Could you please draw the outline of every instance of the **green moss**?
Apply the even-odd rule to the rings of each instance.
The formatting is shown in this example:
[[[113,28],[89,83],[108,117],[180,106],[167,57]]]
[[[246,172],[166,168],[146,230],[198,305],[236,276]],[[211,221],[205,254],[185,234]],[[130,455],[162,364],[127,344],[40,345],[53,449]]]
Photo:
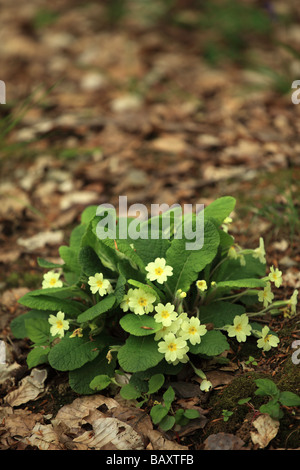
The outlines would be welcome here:
[[[255,396],[254,393],[257,388],[255,383],[255,379],[266,377],[265,374],[261,374],[254,372],[249,372],[249,373],[236,377],[232,382],[219,393],[213,394],[208,404],[211,409],[210,422],[206,430],[208,434],[220,432],[235,432],[240,426],[249,412],[249,409],[247,405],[239,405],[238,401],[243,398],[251,397],[251,402],[257,410],[264,401],[265,400],[260,397]],[[227,422],[223,422],[222,413],[223,410],[234,411]]]
[[[289,358],[284,364],[283,368],[278,374],[275,381],[276,384],[281,391],[290,391],[297,394],[300,394],[300,367],[292,362]]]

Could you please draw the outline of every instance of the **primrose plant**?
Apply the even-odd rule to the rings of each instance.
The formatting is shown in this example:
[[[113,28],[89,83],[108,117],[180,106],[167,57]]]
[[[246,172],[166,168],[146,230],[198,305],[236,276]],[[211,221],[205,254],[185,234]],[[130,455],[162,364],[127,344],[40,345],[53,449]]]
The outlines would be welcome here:
[[[235,198],[228,196],[218,199],[204,209],[203,226],[204,241],[201,249],[187,250],[185,237],[179,238],[175,236],[178,225],[184,223],[184,216],[179,220],[171,217],[172,211],[159,215],[155,220],[159,236],[136,239],[120,237],[100,239],[97,235],[97,225],[101,219],[94,205],[83,210],[80,224],[72,230],[69,246],[60,246],[59,253],[63,264],[57,264],[38,258],[39,265],[47,270],[40,289],[27,293],[18,301],[30,310],[11,322],[12,333],[17,338],[29,338],[33,344],[26,360],[30,368],[46,363],[56,370],[68,372],[70,387],[79,394],[91,394],[110,386],[119,385],[125,396],[145,400],[155,388],[150,380],[154,376],[162,381],[161,375],[176,375],[188,362],[202,379],[201,390],[209,391],[212,386],[198,367],[200,359],[211,359],[220,355],[230,348],[229,341],[245,342],[251,335],[256,338],[258,348],[266,352],[279,344],[279,337],[268,328],[250,319],[268,314],[294,315],[296,310],[297,290],[288,300],[274,301],[273,286],[280,287],[283,274],[275,267],[266,268],[264,241],[260,238],[258,249],[240,248],[229,233],[232,213],[235,206]],[[170,224],[167,237],[162,222],[169,216]],[[127,381],[116,381],[123,373]],[[152,218],[146,221],[150,228]],[[197,215],[192,214],[195,225]]]

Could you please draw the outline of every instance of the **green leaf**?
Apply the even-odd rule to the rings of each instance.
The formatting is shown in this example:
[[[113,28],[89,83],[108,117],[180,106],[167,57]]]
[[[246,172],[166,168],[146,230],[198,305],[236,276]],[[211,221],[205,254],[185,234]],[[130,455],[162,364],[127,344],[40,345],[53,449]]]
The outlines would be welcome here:
[[[224,281],[220,281],[217,283],[217,287],[220,288],[224,287],[233,289],[248,288],[265,287],[266,285],[266,281],[259,279],[252,278],[248,278],[246,279],[228,280]]]
[[[204,215],[205,219],[211,218],[215,220],[219,225],[223,223],[224,219],[230,215],[234,209],[236,203],[236,199],[230,196],[225,196],[215,200],[204,209]]]
[[[47,269],[62,268],[64,264],[54,263],[39,257],[37,257],[37,262],[40,267],[47,268]]]
[[[69,383],[71,388],[77,393],[81,395],[90,395],[96,392],[90,388],[90,384],[94,377],[98,375],[100,370],[102,375],[103,374],[113,378],[116,365],[116,355],[114,352],[112,353],[113,359],[109,364],[106,357],[108,350],[106,346],[94,360],[86,363],[81,367],[77,369],[73,370],[69,372]]]
[[[147,240],[140,238],[136,240],[132,240],[134,248],[146,266],[148,263],[152,262],[157,258],[165,258],[167,250],[170,246],[170,240],[161,238],[162,237],[162,233],[158,231],[158,235],[160,238],[156,239],[150,238],[151,233]]]
[[[29,369],[37,366],[41,364],[49,362],[48,361],[48,355],[50,351],[50,347],[40,346],[36,346],[28,353],[26,361]]]
[[[78,322],[81,323],[92,321],[102,314],[107,312],[108,311],[114,306],[116,299],[116,297],[112,294],[110,294],[102,300],[79,315],[77,319]]]
[[[25,321],[29,319],[32,319],[39,320],[40,318],[48,320],[49,315],[53,313],[52,311],[30,310],[32,311],[26,312],[27,313],[21,315],[14,318],[10,324],[10,328],[12,333],[14,337],[18,339],[25,338],[27,337],[27,331],[25,325]]]
[[[164,394],[163,393],[163,398],[165,405],[169,410],[172,403],[175,399],[175,394],[174,390],[170,385]]]
[[[28,338],[34,343],[39,344],[44,344],[48,342],[49,342],[50,330],[50,325],[47,318],[36,318],[34,319],[32,318],[30,319],[25,320],[25,326],[27,333]]]
[[[275,400],[270,400],[268,403],[261,406],[260,406],[259,410],[261,413],[265,413],[270,415],[272,419],[278,420],[282,418],[283,416],[283,412],[280,408],[280,404]]]
[[[151,336],[147,336],[139,337],[130,335],[123,346],[120,349],[118,353],[118,360],[120,365],[125,371],[130,372],[134,372],[143,371],[158,364],[162,360],[164,356],[158,352],[157,345]]]
[[[92,380],[90,384],[90,388],[96,391],[102,390],[106,388],[110,385],[111,381],[111,377],[107,376],[109,375],[101,374],[103,375],[98,375]]]
[[[84,224],[88,225],[92,219],[96,216],[97,208],[99,206],[93,205],[86,207],[83,211],[81,217],[81,223]]]
[[[208,221],[204,224],[204,246],[199,250],[186,250],[186,239],[174,239],[166,254],[166,263],[174,268],[172,277],[168,278],[167,286],[174,294],[179,288],[186,292],[189,290],[191,284],[196,281],[200,272],[213,260],[217,253],[219,242],[219,237],[218,232],[214,225]]]
[[[164,406],[160,404],[153,406],[151,410],[150,409],[150,414],[153,424],[155,424],[155,425],[161,422],[163,419],[168,413],[168,409]]]
[[[112,278],[112,271],[107,268],[103,265],[101,261],[92,247],[88,246],[84,246],[79,252],[78,259],[84,273],[88,276],[93,276],[97,273],[102,273],[105,278]]]
[[[105,340],[102,335],[97,336],[95,340],[91,341],[88,335],[84,334],[84,337],[73,337],[73,338],[66,336],[57,344],[51,349],[48,357],[51,367],[60,371],[68,371],[80,368],[82,366],[86,363],[93,360],[105,346]]]
[[[166,431],[171,430],[175,423],[175,418],[176,417],[167,415],[161,420],[159,424],[160,428],[164,431]]]
[[[184,411],[184,416],[189,419],[194,419],[199,418],[200,414],[199,416],[199,411],[194,409],[188,409]]]
[[[83,305],[75,301],[56,298],[48,295],[31,295],[28,293],[18,300],[19,303],[25,306],[33,309],[42,310],[58,311],[62,311],[69,316],[73,318],[80,314],[82,310]]]
[[[133,385],[131,384],[127,384],[123,386],[120,391],[120,394],[124,399],[129,400],[134,400],[140,397],[141,395],[140,391]]]
[[[224,261],[216,271],[211,280],[212,280],[218,283],[230,280],[236,280],[252,278],[260,278],[266,276],[266,265],[261,263],[258,259],[254,258],[251,254],[246,254],[248,255],[244,255],[246,263],[245,266],[241,266],[240,261],[228,258]]]
[[[145,315],[128,314],[120,319],[120,324],[123,329],[127,332],[135,336],[146,336],[154,334],[162,328],[161,324],[156,322],[153,317]]]
[[[219,331],[215,330],[209,330],[205,335],[201,337],[201,341],[200,344],[190,345],[190,352],[193,354],[200,354],[208,356],[217,356],[226,350],[231,349],[224,334]]]
[[[241,305],[223,301],[217,301],[206,305],[200,306],[199,318],[202,323],[213,323],[216,328],[221,328],[227,324],[232,324],[233,320],[236,315],[240,315],[245,312],[245,308]]]
[[[156,374],[150,378],[148,385],[148,393],[151,394],[155,393],[163,386],[165,379],[163,374]]]
[[[292,392],[288,391],[285,391],[280,393],[279,400],[280,401],[282,405],[286,406],[290,407],[289,406],[293,407],[296,406],[300,406],[300,396]]]
[[[270,396],[278,399],[280,395],[280,392],[275,383],[271,380],[266,378],[267,379],[256,379],[255,382],[258,388],[255,392],[255,395],[262,396]]]

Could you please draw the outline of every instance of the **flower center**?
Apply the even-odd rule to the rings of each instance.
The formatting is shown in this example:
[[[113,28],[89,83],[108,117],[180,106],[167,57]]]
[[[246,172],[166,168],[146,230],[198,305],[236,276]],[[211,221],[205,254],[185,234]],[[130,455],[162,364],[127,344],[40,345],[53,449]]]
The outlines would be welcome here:
[[[271,335],[270,334],[268,335],[264,338],[264,342],[266,343],[269,342]]]
[[[50,280],[50,284],[51,286],[55,285],[57,281],[56,278],[51,278]]]
[[[174,352],[172,351],[176,351],[177,347],[176,343],[172,343],[172,341],[168,346],[169,351]]]
[[[60,329],[63,328],[63,322],[60,320],[59,319],[56,323],[56,327]]]
[[[161,314],[162,318],[167,319],[170,315],[168,311],[166,310],[162,311]]]
[[[189,328],[189,334],[192,335],[193,335],[197,332],[196,327],[193,326]]]
[[[103,286],[103,282],[100,280],[98,280],[96,284],[97,284],[97,287],[101,288]]]
[[[163,269],[160,267],[156,268],[155,269],[155,274],[159,276],[163,273]]]
[[[235,330],[238,332],[242,330],[242,328],[241,324],[237,324],[239,325],[236,325]]]
[[[138,304],[143,307],[147,305],[147,300],[145,298],[141,297],[138,301]]]

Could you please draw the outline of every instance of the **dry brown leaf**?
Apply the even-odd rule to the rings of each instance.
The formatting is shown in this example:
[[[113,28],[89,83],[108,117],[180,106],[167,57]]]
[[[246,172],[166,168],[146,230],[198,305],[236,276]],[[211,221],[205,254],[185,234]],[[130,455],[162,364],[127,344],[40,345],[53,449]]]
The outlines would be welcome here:
[[[104,405],[109,410],[118,406],[118,402],[111,398],[100,395],[94,395],[92,396],[86,396],[75,399],[71,404],[63,406],[58,412],[56,416],[52,421],[53,426],[58,426],[62,422],[66,425],[71,429],[75,430],[79,430],[82,424],[89,422],[91,412]]]
[[[154,430],[150,430],[147,435],[150,441],[153,450],[169,450],[173,451],[188,450],[188,446],[183,446],[175,442],[171,441],[167,439],[158,431]]]
[[[108,445],[112,445],[114,450],[116,448],[119,450],[141,450],[144,448],[144,444],[140,435],[130,426],[116,418],[99,418],[92,423],[93,431],[87,431],[72,441],[84,444],[90,449],[100,450],[105,446],[107,451],[109,450]]]
[[[258,432],[252,431],[250,433],[253,444],[257,444],[261,448],[265,448],[276,435],[279,429],[280,424],[278,420],[274,420],[267,414],[262,414],[252,423]]]
[[[23,438],[31,435],[32,431],[36,424],[42,421],[43,417],[41,414],[35,414],[27,410],[16,410],[1,408],[2,421],[4,421],[6,434],[2,437]]]
[[[16,371],[22,367],[21,365],[15,362],[11,364],[5,363],[7,364],[0,364],[0,384],[4,383],[7,380],[13,378],[14,375]]]
[[[5,396],[4,401],[13,407],[26,403],[31,400],[35,400],[44,390],[44,383],[47,377],[47,369],[32,369],[30,376],[27,376],[22,380],[18,389],[12,391]]]
[[[59,442],[58,437],[54,430],[52,425],[44,425],[37,423],[32,430],[32,434],[28,437],[25,437],[21,442],[28,445],[38,447],[39,450],[56,450],[61,448]]]
[[[234,435],[222,432],[210,435],[204,442],[204,450],[240,450],[243,446],[245,442],[238,437]]]

